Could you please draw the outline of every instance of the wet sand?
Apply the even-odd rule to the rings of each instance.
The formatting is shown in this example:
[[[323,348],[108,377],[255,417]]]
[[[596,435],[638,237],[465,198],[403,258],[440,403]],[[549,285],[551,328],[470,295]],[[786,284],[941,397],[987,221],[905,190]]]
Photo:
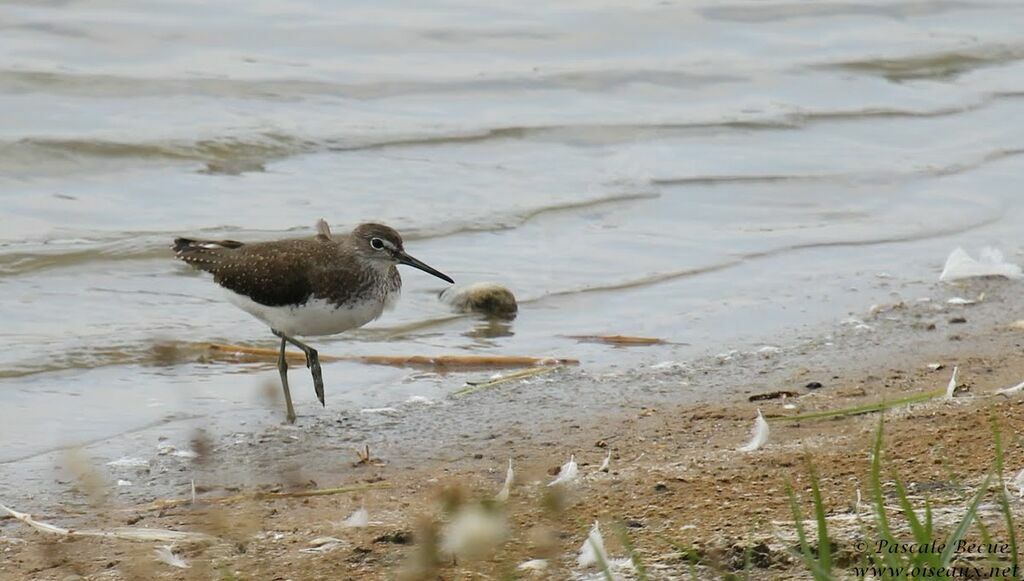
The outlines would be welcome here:
[[[174,547],[191,565],[181,571],[154,560],[153,543],[57,537],[43,534],[9,518],[0,519],[0,577],[10,579],[128,579],[153,576],[184,579],[475,578],[478,573],[498,577],[530,558],[547,558],[550,565],[540,578],[567,578],[586,574],[575,570],[575,556],[593,520],[602,522],[611,557],[624,556],[614,525],[623,521],[652,578],[690,576],[690,566],[680,549],[692,547],[701,557],[700,578],[744,568],[744,555],[753,550],[753,578],[788,578],[799,572],[785,486],[807,490],[807,456],[820,473],[827,506],[835,515],[851,510],[858,490],[867,495],[870,451],[879,413],[823,421],[779,422],[786,415],[852,407],[945,388],[953,366],[959,366],[961,391],[953,401],[936,400],[888,411],[886,433],[888,467],[939,506],[961,506],[992,463],[991,417],[1003,427],[1008,471],[1024,466],[1022,397],[990,395],[1024,379],[1023,331],[1008,325],[1024,317],[1015,282],[978,280],[957,286],[937,287],[929,301],[879,306],[838,324],[832,332],[794,344],[598,374],[574,367],[431,404],[409,404],[391,411],[301,417],[296,426],[286,426],[272,413],[231,426],[229,417],[198,432],[174,421],[75,450],[63,450],[4,465],[4,504],[69,528],[151,527],[206,532],[216,540]],[[431,542],[454,506],[495,496],[511,457],[517,474],[506,510],[509,541],[479,560],[435,559]],[[757,408],[771,420],[771,438],[766,448],[749,454],[734,451],[747,440]],[[572,453],[579,464],[581,479],[558,494],[546,485]],[[346,529],[341,523],[360,506],[368,509],[370,525]],[[852,538],[834,538],[847,561],[856,556]],[[793,397],[750,402],[749,397],[782,390],[796,393]],[[355,490],[320,496],[279,496],[349,486]],[[194,480],[198,502],[160,506],[159,501],[189,498]],[[223,502],[224,497],[258,492],[280,495]],[[983,299],[963,307],[946,303],[951,296]],[[307,551],[324,537],[335,538],[319,552]],[[109,461],[138,459],[140,466],[109,465]],[[609,451],[609,471],[597,471]],[[697,393],[717,395],[698,402]],[[356,452],[369,448],[368,462]]]

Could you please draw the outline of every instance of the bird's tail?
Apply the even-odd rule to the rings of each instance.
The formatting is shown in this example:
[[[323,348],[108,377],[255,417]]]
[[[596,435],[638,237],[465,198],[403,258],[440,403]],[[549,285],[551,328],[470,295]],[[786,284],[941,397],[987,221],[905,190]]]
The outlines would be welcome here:
[[[214,241],[210,240],[199,240],[187,238],[176,238],[172,246],[177,258],[201,270],[212,271],[224,258],[226,252],[242,247],[244,243],[231,240]]]

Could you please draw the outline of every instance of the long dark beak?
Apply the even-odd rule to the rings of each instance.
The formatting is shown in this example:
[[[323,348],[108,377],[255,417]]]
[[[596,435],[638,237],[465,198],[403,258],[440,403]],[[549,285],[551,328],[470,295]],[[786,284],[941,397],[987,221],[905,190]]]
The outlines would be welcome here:
[[[454,280],[450,277],[402,251],[395,252],[395,257],[399,263],[414,267],[441,279],[449,283],[454,283]]]

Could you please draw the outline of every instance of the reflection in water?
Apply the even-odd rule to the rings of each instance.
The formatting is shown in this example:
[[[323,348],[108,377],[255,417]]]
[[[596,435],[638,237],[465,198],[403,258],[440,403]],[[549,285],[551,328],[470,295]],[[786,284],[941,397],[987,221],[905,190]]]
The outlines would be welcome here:
[[[473,327],[464,333],[464,336],[475,339],[493,339],[514,336],[512,321],[505,319],[484,316],[480,316],[480,319],[475,322]],[[478,341],[477,343],[481,345],[496,345],[496,343],[489,341]]]

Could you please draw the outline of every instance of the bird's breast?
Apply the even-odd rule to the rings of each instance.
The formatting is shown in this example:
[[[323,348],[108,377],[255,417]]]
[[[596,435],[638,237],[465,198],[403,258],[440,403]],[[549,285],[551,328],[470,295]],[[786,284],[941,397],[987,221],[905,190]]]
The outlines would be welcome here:
[[[305,336],[332,335],[363,326],[381,315],[386,305],[385,297],[371,296],[339,304],[323,298],[311,298],[299,305],[269,306],[257,303],[244,296],[229,291],[229,301],[274,329],[289,336]]]

